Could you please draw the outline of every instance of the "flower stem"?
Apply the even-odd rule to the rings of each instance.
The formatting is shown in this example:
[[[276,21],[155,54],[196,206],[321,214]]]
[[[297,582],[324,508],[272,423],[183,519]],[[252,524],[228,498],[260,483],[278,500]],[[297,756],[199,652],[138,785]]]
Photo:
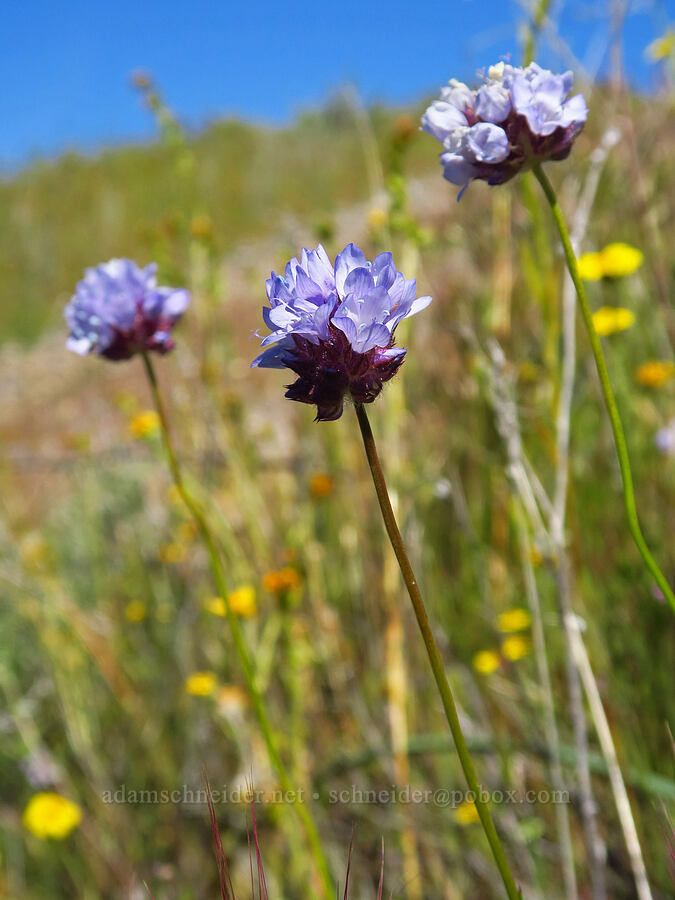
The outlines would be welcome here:
[[[521,894],[516,885],[489,810],[489,803],[483,799],[484,794],[477,777],[461,726],[454,700],[441,657],[436,644],[421,594],[398,527],[389,497],[385,479],[369,420],[363,404],[356,404],[355,408],[364,444],[366,454],[387,533],[398,562],[400,570],[410,597],[453,739],[470,791],[474,794],[476,808],[508,896],[512,900],[520,900]]]
[[[227,601],[228,589],[225,575],[214,537],[204,513],[185,486],[180,465],[173,446],[166,412],[151,359],[147,353],[143,353],[142,357],[160,424],[160,429],[170,471],[176,489],[195,521],[208,554],[213,576],[217,589],[225,604],[227,620],[251,698],[254,712],[263,736],[270,760],[276,773],[283,792],[290,797],[296,796],[297,800],[292,804],[306,833],[321,881],[325,900],[333,898],[333,883],[315,822],[308,808],[298,796],[282,760],[262,696],[256,684],[254,670],[237,617]]]
[[[619,414],[600,340],[593,324],[591,311],[579,271],[576,257],[561,209],[554,190],[541,165],[537,163],[532,170],[543,190],[551,209],[563,248],[568,270],[575,288],[585,326],[589,337],[604,400],[612,430],[622,478],[624,502],[630,532],[647,568],[675,613],[675,595],[651,553],[643,536],[637,514],[633,481],[625,435]]]

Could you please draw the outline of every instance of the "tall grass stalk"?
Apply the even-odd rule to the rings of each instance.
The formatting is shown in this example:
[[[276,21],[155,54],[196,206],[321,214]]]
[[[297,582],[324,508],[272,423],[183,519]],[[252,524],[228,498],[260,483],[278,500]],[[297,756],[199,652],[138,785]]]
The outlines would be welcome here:
[[[166,413],[152,362],[148,354],[144,353],[142,357],[159,421],[161,433],[171,475],[178,493],[195,520],[208,555],[216,587],[225,604],[226,616],[236,651],[240,661],[257,721],[262,733],[269,757],[284,792],[291,796],[294,792],[294,786],[281,757],[273,727],[268,717],[263,698],[257,686],[253,667],[237,617],[227,601],[228,587],[215,540],[203,511],[185,486],[181,469],[173,445]],[[329,867],[321,843],[317,827],[307,806],[299,799],[292,805],[305,831],[322,887],[322,896],[327,900],[332,900],[333,888]]]
[[[550,207],[562,245],[568,270],[574,285],[597,369],[604,401],[609,416],[622,478],[624,504],[630,532],[647,568],[675,613],[675,595],[645,542],[638,519],[631,467],[624,432],[610,380],[606,362],[599,337],[593,325],[591,310],[580,275],[576,257],[565,221],[554,189],[539,163],[533,167],[533,171],[543,190]]]
[[[521,900],[522,896],[517,887],[491,816],[489,803],[483,799],[482,792],[460,723],[454,699],[436,643],[420,590],[405,547],[390,501],[384,474],[367,413],[363,404],[356,404],[355,409],[384,524],[410,597],[448,723],[469,789],[474,794],[477,811],[508,896],[512,900]]]

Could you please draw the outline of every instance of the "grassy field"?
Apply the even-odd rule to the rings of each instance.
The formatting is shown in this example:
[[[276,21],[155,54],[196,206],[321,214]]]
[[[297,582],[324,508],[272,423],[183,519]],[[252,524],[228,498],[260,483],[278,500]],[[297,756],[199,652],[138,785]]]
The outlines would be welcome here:
[[[384,839],[384,896],[452,900],[503,896],[473,806],[451,800],[464,786],[402,584],[382,527],[352,408],[338,422],[313,424],[311,409],[282,399],[288,373],[251,370],[268,272],[321,239],[332,256],[352,239],[372,253],[386,248],[435,303],[399,334],[408,360],[371,410],[381,455],[482,781],[493,791],[516,791],[517,801],[495,805],[496,821],[526,898],[563,898],[557,807],[551,800],[551,742],[537,636],[526,622],[512,634],[500,615],[514,608],[541,611],[580,897],[592,897],[567,675],[568,655],[558,610],[560,560],[548,544],[548,506],[559,471],[554,424],[560,401],[562,258],[535,182],[522,178],[497,191],[475,183],[460,203],[441,175],[434,141],[417,131],[419,110],[362,109],[347,96],[279,131],[225,121],[187,139],[162,109],[164,135],[157,143],[35,164],[0,184],[0,665],[0,898],[215,897],[219,882],[206,804],[188,801],[205,783],[229,796],[215,806],[238,897],[250,897],[247,782],[262,793],[254,810],[270,898],[319,897],[315,868],[290,803],[274,802],[275,782],[196,529],[170,486],[141,364],[83,360],[65,352],[61,311],[84,267],[120,254],[160,265],[161,283],[189,286],[193,303],[177,331],[177,350],[157,364],[180,456],[215,529],[247,645],[294,784],[309,799],[336,882],[344,885],[351,839],[350,897],[375,898]],[[675,622],[646,574],[626,528],[614,449],[585,333],[579,326],[576,382],[572,406],[567,538],[572,600],[623,772],[654,898],[673,897],[675,770],[673,746]],[[588,283],[591,303],[632,310],[635,324],[603,340],[627,434],[645,535],[671,583],[675,580],[675,456],[657,451],[654,434],[675,418],[675,379],[648,379],[640,365],[673,359],[673,97],[640,97],[599,88],[586,93],[592,115],[569,160],[549,170],[571,220],[585,197],[593,201],[580,249],[588,252],[619,240],[641,249],[645,260],[633,275]],[[609,898],[637,897],[594,716],[582,703]],[[32,795],[46,789],[68,798],[82,810],[82,823],[63,839],[39,839],[21,820]],[[604,161],[595,157],[610,127],[620,134]],[[535,496],[532,513],[517,477],[520,471]],[[412,799],[411,790],[451,792]]]

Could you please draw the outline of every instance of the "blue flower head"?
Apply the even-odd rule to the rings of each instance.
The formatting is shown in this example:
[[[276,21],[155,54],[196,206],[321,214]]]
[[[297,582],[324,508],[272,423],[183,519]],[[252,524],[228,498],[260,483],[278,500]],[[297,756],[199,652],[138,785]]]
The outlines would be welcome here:
[[[156,263],[140,268],[135,262],[125,259],[113,259],[108,262],[86,270],[83,280],[78,283],[75,293],[65,310],[65,318],[70,330],[67,348],[81,355],[93,353],[114,361],[127,359],[140,352],[155,351],[163,355],[175,347],[170,332],[189,304],[189,294],[185,290],[156,286]]]
[[[391,253],[382,253],[370,263],[357,245],[348,244],[332,264],[321,244],[314,250],[303,249],[300,262],[296,257],[287,264],[284,276],[273,273],[266,283],[270,307],[263,307],[263,318],[271,333],[262,340],[262,346],[272,345],[253,361],[252,366],[292,369],[299,377],[287,390],[286,398],[317,405],[317,421],[335,420],[342,415],[345,396],[349,396],[357,403],[372,402],[401,365],[406,351],[394,346],[394,332],[399,322],[429,306],[432,297],[416,297],[416,280],[407,280],[395,267]]]
[[[502,184],[512,178],[522,169],[547,160],[561,160],[568,156],[574,141],[586,122],[587,110],[582,94],[569,98],[572,85],[572,72],[556,75],[532,63],[525,69],[501,63],[490,68],[487,78],[478,90],[472,91],[464,84],[453,80],[441,92],[441,97],[432,103],[422,117],[422,128],[442,143],[444,150],[440,157],[446,179],[462,188],[459,197],[472,179],[486,180],[490,185]]]

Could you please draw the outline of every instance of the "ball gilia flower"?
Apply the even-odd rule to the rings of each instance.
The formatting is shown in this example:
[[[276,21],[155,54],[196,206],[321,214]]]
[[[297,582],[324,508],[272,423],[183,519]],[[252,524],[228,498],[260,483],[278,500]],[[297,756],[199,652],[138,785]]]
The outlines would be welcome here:
[[[453,79],[422,116],[422,128],[442,143],[444,150],[440,157],[446,179],[462,188],[461,196],[471,180],[485,180],[491,185],[501,184],[511,179],[521,170],[549,160],[562,160],[568,156],[573,143],[586,122],[587,108],[582,94],[569,97],[573,79],[571,71],[559,76],[533,63],[523,69],[502,63],[491,67],[481,87],[476,91]]]
[[[113,259],[108,262],[86,270],[83,280],[78,283],[75,293],[65,310],[65,318],[70,330],[67,348],[81,355],[95,354],[114,361],[129,359],[137,353],[152,351],[164,354],[173,349],[172,329],[189,304],[189,294],[186,290],[157,286],[155,263],[141,269],[134,261],[126,259]]]
[[[403,361],[406,351],[394,345],[394,332],[399,322],[429,306],[432,297],[416,297],[416,279],[407,279],[396,269],[391,253],[382,253],[370,262],[356,245],[348,244],[332,263],[321,244],[314,250],[303,249],[300,261],[295,257],[288,263],[283,276],[273,273],[266,283],[270,306],[263,309],[263,319],[272,332],[261,341],[263,346],[271,345],[251,364],[259,367],[291,369],[299,378],[287,389],[286,398],[317,406],[317,421],[335,420],[342,415],[345,396],[357,403],[371,403],[379,394],[385,382],[392,378]]]

